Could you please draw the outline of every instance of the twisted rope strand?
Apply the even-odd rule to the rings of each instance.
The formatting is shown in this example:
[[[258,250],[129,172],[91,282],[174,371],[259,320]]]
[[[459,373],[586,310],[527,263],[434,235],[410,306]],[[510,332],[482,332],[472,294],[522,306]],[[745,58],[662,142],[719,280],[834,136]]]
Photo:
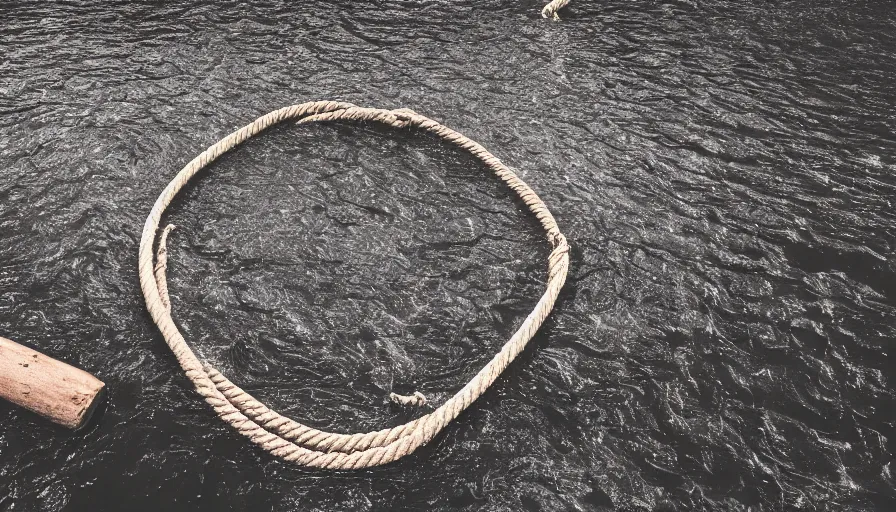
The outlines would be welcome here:
[[[569,266],[569,246],[544,202],[510,169],[478,143],[439,123],[407,109],[389,110],[359,107],[348,103],[329,101],[316,101],[290,106],[267,114],[212,145],[184,167],[166,187],[156,201],[144,226],[139,251],[139,271],[141,287],[149,312],[185,373],[198,392],[223,420],[260,447],[278,457],[307,466],[336,469],[354,469],[389,463],[410,453],[428,442],[451,421],[481,396],[522,350],[548,316],[565,281]],[[174,227],[169,224],[160,237],[157,254],[153,255],[153,247],[162,214],[177,194],[197,172],[228,151],[273,125],[292,119],[304,123],[334,121],[375,121],[397,128],[417,127],[456,145],[477,157],[517,194],[540,222],[553,248],[549,256],[546,289],[535,308],[497,354],[456,394],[430,413],[402,425],[373,432],[345,434],[322,431],[280,415],[231,382],[218,370],[200,362],[173,321],[166,278],[167,260],[167,236]],[[392,400],[405,404],[422,405],[427,401],[421,393],[408,396],[391,394]]]

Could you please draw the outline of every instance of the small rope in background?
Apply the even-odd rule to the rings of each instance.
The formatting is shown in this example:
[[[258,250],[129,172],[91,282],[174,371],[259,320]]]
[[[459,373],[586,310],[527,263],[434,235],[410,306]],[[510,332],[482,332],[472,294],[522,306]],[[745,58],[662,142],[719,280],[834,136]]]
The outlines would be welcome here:
[[[569,4],[570,0],[553,0],[545,6],[542,11],[542,16],[545,18],[551,18],[556,21],[559,21],[560,19],[558,12]]]
[[[569,266],[569,245],[548,208],[535,192],[508,167],[478,143],[433,120],[407,109],[389,110],[359,107],[346,102],[316,101],[283,108],[265,115],[215,143],[186,165],[166,187],[156,201],[145,223],[141,238],[138,265],[141,288],[150,314],[179,363],[196,390],[224,421],[261,448],[280,458],[306,466],[336,469],[356,469],[389,463],[411,453],[429,441],[488,389],[495,380],[525,347],[549,314],[566,279]],[[478,159],[518,195],[541,224],[552,247],[548,260],[545,292],[519,328],[486,365],[451,398],[427,414],[402,425],[373,432],[346,434],[322,431],[280,415],[231,382],[218,370],[200,361],[186,341],[173,320],[166,278],[168,260],[167,237],[174,226],[170,225],[163,230],[156,254],[153,249],[162,215],[179,191],[201,170],[223,154],[268,128],[287,120],[296,120],[301,123],[333,121],[379,122],[396,128],[414,127],[433,134],[467,151]],[[418,392],[408,396],[391,393],[389,399],[405,405],[424,405],[427,398]]]

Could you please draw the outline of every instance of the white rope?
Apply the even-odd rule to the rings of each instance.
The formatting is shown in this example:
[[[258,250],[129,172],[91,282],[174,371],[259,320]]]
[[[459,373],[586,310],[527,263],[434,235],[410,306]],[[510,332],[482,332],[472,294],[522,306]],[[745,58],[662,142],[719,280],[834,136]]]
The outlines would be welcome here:
[[[278,457],[307,466],[341,469],[353,469],[388,463],[412,452],[429,441],[481,395],[524,348],[549,314],[565,281],[569,266],[568,243],[545,204],[514,172],[478,143],[449,128],[407,109],[388,110],[358,107],[347,102],[317,101],[287,107],[265,115],[214,144],[186,165],[168,185],[156,201],[146,221],[141,239],[139,255],[139,272],[141,287],[149,312],[184,371],[199,393],[221,418],[254,443]],[[165,228],[159,242],[158,254],[154,255],[153,248],[162,215],[176,195],[197,172],[231,149],[271,126],[287,120],[297,120],[302,123],[343,120],[354,121],[374,121],[398,128],[414,127],[431,133],[462,148],[478,158],[518,195],[540,222],[553,248],[549,256],[545,291],[534,309],[496,355],[455,395],[429,413],[403,425],[370,433],[342,434],[321,431],[280,415],[235,385],[216,369],[200,362],[173,321],[165,274],[168,262],[166,240],[172,226]],[[409,396],[390,394],[392,400],[409,405],[424,405],[426,398],[417,392]]]

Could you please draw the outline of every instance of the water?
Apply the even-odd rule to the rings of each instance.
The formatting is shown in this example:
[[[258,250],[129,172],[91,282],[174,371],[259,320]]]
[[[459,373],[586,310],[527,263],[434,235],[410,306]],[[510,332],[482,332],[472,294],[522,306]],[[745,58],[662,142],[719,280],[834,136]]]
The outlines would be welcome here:
[[[894,493],[896,266],[894,262],[896,14],[888,1],[672,2],[614,0],[572,3],[560,24],[540,19],[541,2],[481,0],[470,2],[213,3],[15,2],[0,6],[0,333],[90,371],[108,383],[110,402],[86,430],[72,435],[5,403],[0,406],[0,509],[5,510],[625,510],[891,510]],[[545,198],[573,246],[570,279],[549,322],[496,385],[427,447],[387,467],[343,473],[303,469],[275,460],[229,430],[194,393],[144,309],[136,272],[138,235],[153,200],[181,166],[220,137],[273,109],[313,99],[340,99],[368,106],[413,108],[478,140],[519,172]],[[431,138],[368,126],[279,127],[219,161],[173,205],[170,279],[176,319],[197,351],[241,385],[285,413],[322,428],[353,432],[398,424],[417,413],[383,403],[388,392],[421,390],[438,404],[469,379],[521,322],[541,293],[548,247],[534,222],[474,160]]]

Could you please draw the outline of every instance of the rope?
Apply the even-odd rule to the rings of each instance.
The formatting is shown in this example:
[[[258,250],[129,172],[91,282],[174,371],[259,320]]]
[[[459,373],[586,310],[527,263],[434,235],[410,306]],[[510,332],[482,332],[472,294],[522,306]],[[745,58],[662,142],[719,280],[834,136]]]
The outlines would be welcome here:
[[[551,18],[556,21],[559,21],[560,19],[558,12],[569,4],[570,0],[553,0],[543,8],[542,13],[543,18]]]
[[[422,406],[427,404],[427,400],[425,396],[418,391],[415,391],[413,395],[401,395],[393,392],[388,396],[392,402],[402,405]]]
[[[307,466],[337,469],[355,469],[385,464],[409,454],[428,442],[451,421],[480,397],[523,349],[549,314],[565,281],[569,266],[568,243],[545,204],[514,172],[478,143],[435,121],[406,109],[390,110],[358,107],[347,102],[317,101],[282,108],[261,117],[212,145],[186,165],[166,187],[156,201],[144,225],[139,252],[139,272],[141,287],[150,314],[195,389],[223,420],[263,449],[280,458]],[[405,424],[375,432],[344,434],[321,431],[282,416],[240,389],[216,369],[198,359],[173,321],[165,274],[167,266],[167,235],[174,226],[168,226],[161,235],[157,257],[152,252],[161,217],[176,195],[197,172],[228,151],[273,125],[295,119],[300,123],[331,121],[374,121],[398,128],[413,127],[433,134],[460,147],[478,158],[518,195],[540,222],[553,248],[549,256],[546,289],[533,311],[494,357],[456,394],[431,412]],[[391,395],[393,401],[417,405],[425,403],[424,395],[417,393],[411,396]]]

